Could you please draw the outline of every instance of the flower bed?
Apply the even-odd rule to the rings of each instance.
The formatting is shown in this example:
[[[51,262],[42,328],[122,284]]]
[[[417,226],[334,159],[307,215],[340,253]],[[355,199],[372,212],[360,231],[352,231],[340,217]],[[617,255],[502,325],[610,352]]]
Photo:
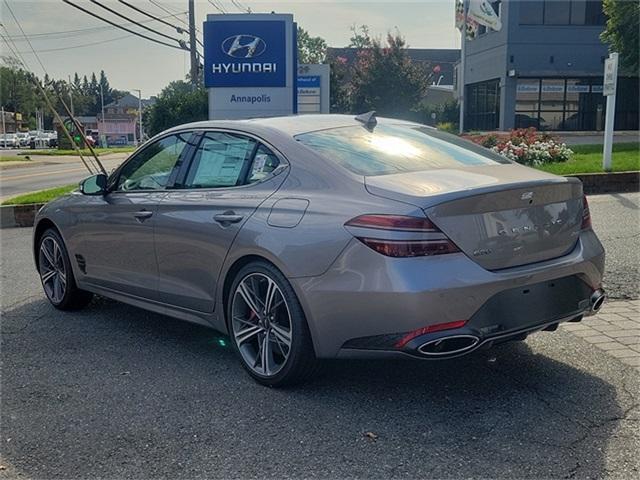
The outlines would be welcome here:
[[[558,139],[546,133],[540,133],[533,128],[512,130],[509,134],[470,135],[465,137],[474,142],[491,149],[496,152],[513,161],[530,166],[539,166],[547,163],[558,162],[564,162],[570,159],[573,153],[565,144],[558,141]]]

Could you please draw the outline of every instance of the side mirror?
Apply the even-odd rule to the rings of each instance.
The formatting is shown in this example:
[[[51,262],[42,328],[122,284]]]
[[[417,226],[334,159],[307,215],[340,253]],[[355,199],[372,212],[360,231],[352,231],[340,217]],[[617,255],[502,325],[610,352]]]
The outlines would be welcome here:
[[[85,178],[80,184],[80,192],[85,195],[104,195],[107,190],[107,176],[103,174],[98,174]]]

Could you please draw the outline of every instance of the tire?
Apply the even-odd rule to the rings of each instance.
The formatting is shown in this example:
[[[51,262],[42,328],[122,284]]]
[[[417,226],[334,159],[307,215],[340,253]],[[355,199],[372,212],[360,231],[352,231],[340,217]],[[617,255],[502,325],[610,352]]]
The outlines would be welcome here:
[[[54,307],[60,310],[77,310],[83,308],[91,301],[93,294],[77,287],[66,247],[60,234],[54,229],[50,228],[45,231],[38,241],[38,269],[43,289],[47,298]]]
[[[237,274],[232,284],[227,304],[227,321],[231,342],[244,367],[254,380],[263,385],[273,387],[281,387],[293,385],[310,379],[319,369],[306,319],[299,301],[291,285],[280,271],[270,263],[259,261],[246,264]],[[264,313],[269,305],[269,315]]]

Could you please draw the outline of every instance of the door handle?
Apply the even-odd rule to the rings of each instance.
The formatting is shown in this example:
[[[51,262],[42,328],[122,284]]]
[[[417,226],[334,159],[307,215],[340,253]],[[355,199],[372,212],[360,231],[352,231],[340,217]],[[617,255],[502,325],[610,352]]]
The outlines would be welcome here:
[[[153,211],[144,210],[139,211],[134,213],[134,217],[140,222],[144,221],[144,220],[149,218],[153,215]]]
[[[222,214],[218,214],[214,215],[213,219],[217,222],[224,225],[225,224],[237,223],[241,221],[244,217],[243,215],[239,215],[232,212],[226,212]]]

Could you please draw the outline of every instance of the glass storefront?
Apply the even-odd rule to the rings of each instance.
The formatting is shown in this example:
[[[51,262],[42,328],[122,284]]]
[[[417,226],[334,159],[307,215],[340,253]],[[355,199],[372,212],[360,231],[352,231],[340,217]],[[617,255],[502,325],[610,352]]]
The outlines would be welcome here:
[[[564,131],[581,130],[592,131],[604,129],[605,99],[602,94],[602,77],[589,77],[587,78],[520,78],[517,82],[515,123],[516,128],[534,127],[540,130],[560,130]],[[639,121],[638,100],[638,78],[618,78],[618,96],[615,126],[616,130],[637,130]]]

